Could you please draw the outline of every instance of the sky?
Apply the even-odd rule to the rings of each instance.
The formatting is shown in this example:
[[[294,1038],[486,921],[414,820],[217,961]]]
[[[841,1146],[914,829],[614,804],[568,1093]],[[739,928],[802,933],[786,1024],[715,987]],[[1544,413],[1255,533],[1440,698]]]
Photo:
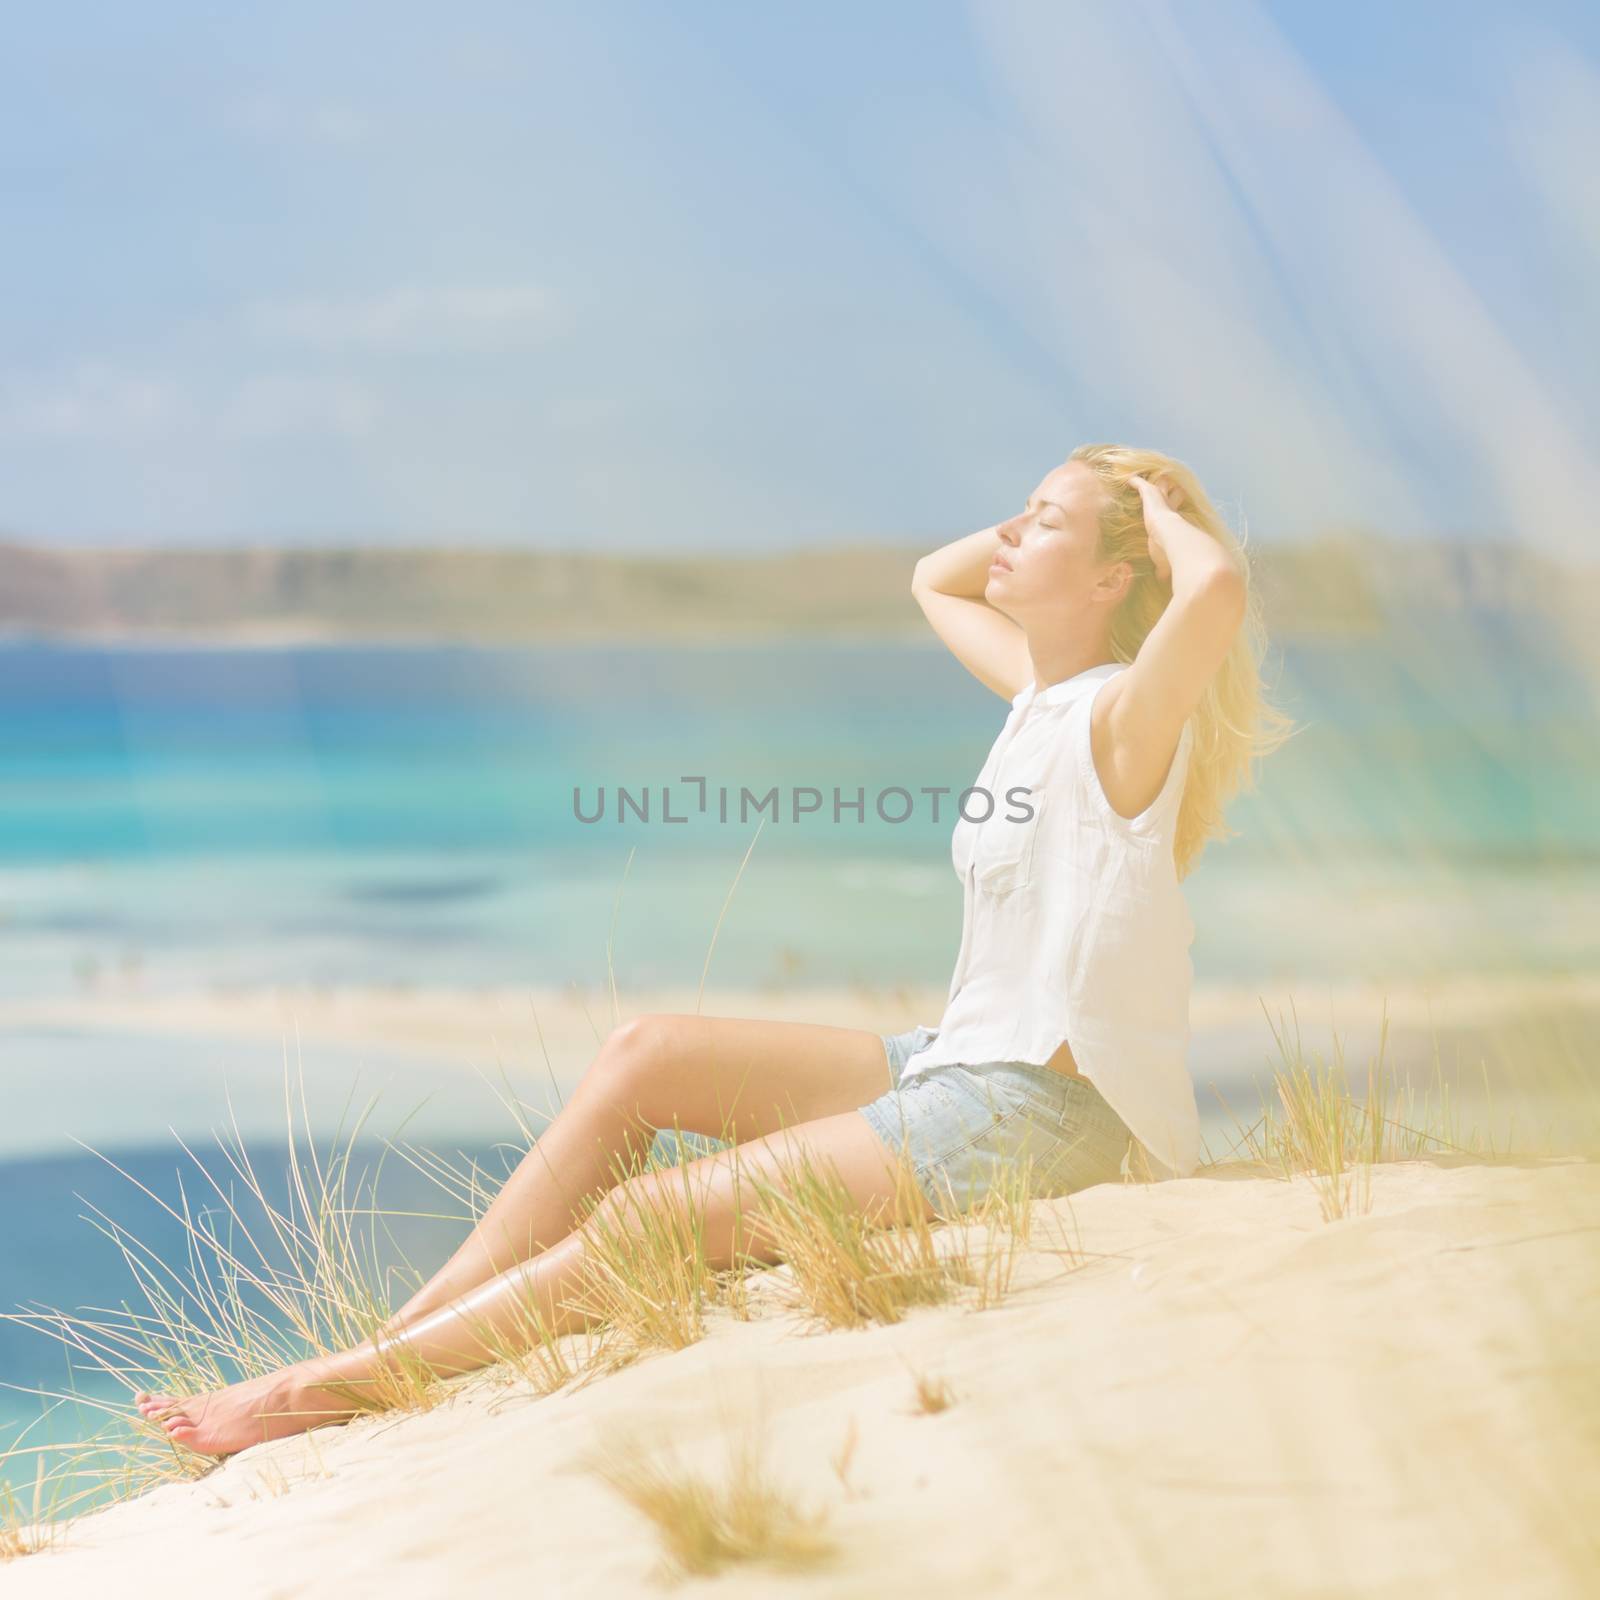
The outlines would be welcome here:
[[[1118,0],[653,5],[611,0],[566,4],[62,4],[13,9],[0,53],[0,537],[48,545],[478,545],[671,553],[755,551],[884,539],[929,548],[1008,517],[1076,443],[1114,440],[1161,449],[1192,466],[1232,526],[1254,542],[1301,539],[1338,526],[1514,542],[1596,560],[1600,473],[1600,9],[1579,0],[1289,2]]]

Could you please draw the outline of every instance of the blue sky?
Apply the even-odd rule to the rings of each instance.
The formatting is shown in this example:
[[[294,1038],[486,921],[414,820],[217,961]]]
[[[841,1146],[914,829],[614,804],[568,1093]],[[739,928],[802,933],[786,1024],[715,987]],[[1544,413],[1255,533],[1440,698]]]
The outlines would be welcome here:
[[[1187,460],[1251,540],[1297,539],[1332,525],[1512,538],[1568,554],[1594,550],[1600,352],[1600,11],[1578,3],[1253,3],[705,4],[82,5],[68,2],[14,14],[0,59],[5,239],[0,277],[0,535],[54,544],[428,543],[666,551],[764,549],[874,537],[930,546],[1011,514],[1043,472],[1084,439],[1147,443]]]

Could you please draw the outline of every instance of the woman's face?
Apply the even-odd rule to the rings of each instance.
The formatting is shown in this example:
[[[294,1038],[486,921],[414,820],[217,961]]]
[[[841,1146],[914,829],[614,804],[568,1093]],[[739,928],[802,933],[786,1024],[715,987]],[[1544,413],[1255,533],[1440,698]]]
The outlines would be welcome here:
[[[1041,610],[1078,612],[1088,603],[1094,590],[1101,485],[1091,470],[1081,462],[1068,462],[1048,473],[1029,497],[1023,510],[998,527],[999,544],[984,595],[995,608],[1019,621],[1022,613]]]

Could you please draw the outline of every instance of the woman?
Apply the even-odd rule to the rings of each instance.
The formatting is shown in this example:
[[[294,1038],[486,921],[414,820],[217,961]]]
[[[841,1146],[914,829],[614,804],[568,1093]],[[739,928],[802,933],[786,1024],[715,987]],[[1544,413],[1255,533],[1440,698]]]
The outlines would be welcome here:
[[[138,1407],[184,1446],[217,1456],[354,1413],[346,1396],[378,1375],[399,1341],[439,1373],[463,1372],[492,1360],[471,1329],[514,1340],[531,1296],[561,1333],[585,1320],[561,1303],[579,1287],[592,1220],[582,1220],[584,1197],[607,1188],[595,1214],[614,1228],[682,1189],[683,1172],[642,1173],[617,1184],[616,1166],[644,1153],[658,1129],[674,1126],[741,1141],[690,1164],[712,1265],[778,1257],[744,1180],[753,1175],[780,1190],[798,1157],[831,1164],[868,1220],[893,1213],[900,1160],[909,1160],[925,1215],[958,1214],[1025,1155],[1034,1194],[1058,1195],[1119,1176],[1129,1156],[1153,1175],[1188,1176],[1198,1160],[1196,1103],[1184,1064],[1193,926],[1177,883],[1220,822],[1220,795],[1249,760],[1257,713],[1256,620],[1243,554],[1186,466],[1153,452],[1085,445],[1045,476],[1017,516],[920,559],[911,590],[937,633],[974,676],[1011,702],[1011,712],[954,828],[952,856],[965,888],[961,945],[942,1022],[888,1037],[853,1028],[668,1014],[643,1015],[612,1030],[574,1093],[450,1260],[369,1343],[191,1399],[141,1392]]]

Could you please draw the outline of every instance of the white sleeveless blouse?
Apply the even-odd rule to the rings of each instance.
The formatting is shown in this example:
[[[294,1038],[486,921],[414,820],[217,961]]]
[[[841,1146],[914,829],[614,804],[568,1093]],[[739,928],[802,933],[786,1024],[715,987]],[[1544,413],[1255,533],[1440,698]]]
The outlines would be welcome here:
[[[1125,820],[1110,806],[1093,764],[1089,712],[1100,686],[1126,666],[1107,662],[1039,691],[1031,682],[1019,694],[973,788],[983,792],[966,794],[952,835],[952,862],[964,885],[963,934],[938,1036],[906,1062],[903,1077],[939,1065],[1016,1061],[1044,1065],[1067,1040],[1076,1063],[1154,1159],[1179,1178],[1191,1175],[1199,1161],[1198,1109],[1187,1063],[1194,926],[1177,875],[1171,847],[1194,735],[1186,724],[1164,785],[1149,809]]]

